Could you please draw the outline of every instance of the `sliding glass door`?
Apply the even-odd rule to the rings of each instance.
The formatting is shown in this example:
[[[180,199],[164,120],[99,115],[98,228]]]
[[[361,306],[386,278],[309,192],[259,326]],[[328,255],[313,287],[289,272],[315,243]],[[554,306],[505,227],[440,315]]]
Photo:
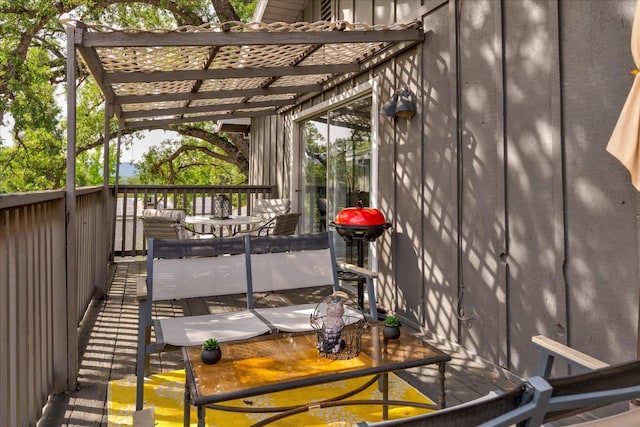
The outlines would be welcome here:
[[[337,212],[346,207],[356,206],[359,201],[365,206],[370,205],[372,176],[371,94],[354,99],[335,108],[331,108],[301,122],[302,136],[302,180],[301,201],[303,208],[302,232],[308,233],[324,230]],[[339,257],[353,262],[358,254],[353,254],[353,248],[347,247],[342,239],[338,237],[335,242]]]

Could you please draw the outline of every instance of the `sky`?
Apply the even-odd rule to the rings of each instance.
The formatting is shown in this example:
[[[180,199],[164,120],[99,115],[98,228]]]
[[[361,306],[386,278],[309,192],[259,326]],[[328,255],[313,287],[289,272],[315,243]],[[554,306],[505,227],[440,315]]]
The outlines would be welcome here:
[[[121,155],[121,162],[139,162],[147,151],[153,146],[157,145],[164,140],[175,136],[175,133],[161,130],[146,131],[143,138],[135,140],[132,147],[124,148]],[[0,138],[5,145],[13,145],[13,139],[10,133],[13,123],[13,121],[9,115],[7,115],[5,120],[8,126],[0,126]]]
[[[157,145],[162,141],[175,135],[175,133],[161,130],[153,130],[145,132],[145,138],[134,140],[133,146],[127,149],[123,149],[120,159],[121,162],[136,162],[140,161],[145,153],[153,146]]]

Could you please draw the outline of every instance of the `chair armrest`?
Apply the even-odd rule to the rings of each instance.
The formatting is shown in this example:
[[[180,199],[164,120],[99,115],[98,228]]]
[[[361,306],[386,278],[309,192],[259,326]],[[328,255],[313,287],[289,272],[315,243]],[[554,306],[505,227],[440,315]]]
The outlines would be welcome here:
[[[136,278],[136,299],[140,302],[145,301],[147,297],[147,291],[146,276],[140,276]]]
[[[556,358],[564,361],[570,365],[578,367],[584,370],[590,370],[599,369],[610,365],[595,358],[542,335],[538,335],[531,338],[533,344],[538,350],[540,355],[538,362],[538,366],[536,374],[548,378],[550,374],[553,363]]]
[[[338,264],[338,268],[341,270],[356,274],[366,278],[373,279],[378,278],[378,273],[349,263],[341,262]]]
[[[338,268],[343,271],[355,274],[365,278],[365,281],[368,295],[371,319],[376,320],[378,319],[378,314],[376,305],[375,292],[373,281],[373,279],[378,278],[378,273],[355,265],[343,262],[338,262]]]

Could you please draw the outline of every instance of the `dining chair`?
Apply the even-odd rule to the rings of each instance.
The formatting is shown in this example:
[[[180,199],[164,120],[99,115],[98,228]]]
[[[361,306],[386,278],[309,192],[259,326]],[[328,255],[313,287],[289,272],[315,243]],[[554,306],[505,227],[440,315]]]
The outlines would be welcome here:
[[[269,223],[272,228],[274,224],[271,220],[276,216],[290,213],[291,205],[291,200],[284,198],[277,198],[275,199],[256,199],[253,204],[252,215],[262,218],[264,220],[257,226],[262,226]],[[255,226],[253,229],[257,229]]]
[[[301,213],[288,213],[275,216],[261,225],[245,233],[256,236],[277,235],[283,236],[296,234],[295,233]]]
[[[215,237],[211,234],[204,234],[188,229],[185,222],[186,212],[181,209],[144,209],[141,218],[143,226],[143,234],[145,239],[152,238],[191,239],[196,238],[208,238]]]
[[[262,217],[266,219],[270,219],[278,215],[282,214],[286,214],[290,212],[291,200],[284,198],[279,199],[257,199],[254,201],[252,213],[254,216],[258,216]]]

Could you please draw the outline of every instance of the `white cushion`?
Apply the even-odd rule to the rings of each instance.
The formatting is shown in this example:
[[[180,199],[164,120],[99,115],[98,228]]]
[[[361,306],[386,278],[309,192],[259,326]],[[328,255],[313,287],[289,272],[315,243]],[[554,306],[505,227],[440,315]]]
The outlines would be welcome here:
[[[240,340],[251,338],[270,332],[270,328],[251,312],[247,311],[220,313],[205,315],[161,319],[157,321],[160,326],[164,343],[177,346],[191,346],[200,345],[210,338],[215,338],[220,342]]]
[[[272,218],[278,215],[289,213],[290,211],[291,202],[290,199],[256,199],[254,203],[253,210],[253,214],[265,218]]]

